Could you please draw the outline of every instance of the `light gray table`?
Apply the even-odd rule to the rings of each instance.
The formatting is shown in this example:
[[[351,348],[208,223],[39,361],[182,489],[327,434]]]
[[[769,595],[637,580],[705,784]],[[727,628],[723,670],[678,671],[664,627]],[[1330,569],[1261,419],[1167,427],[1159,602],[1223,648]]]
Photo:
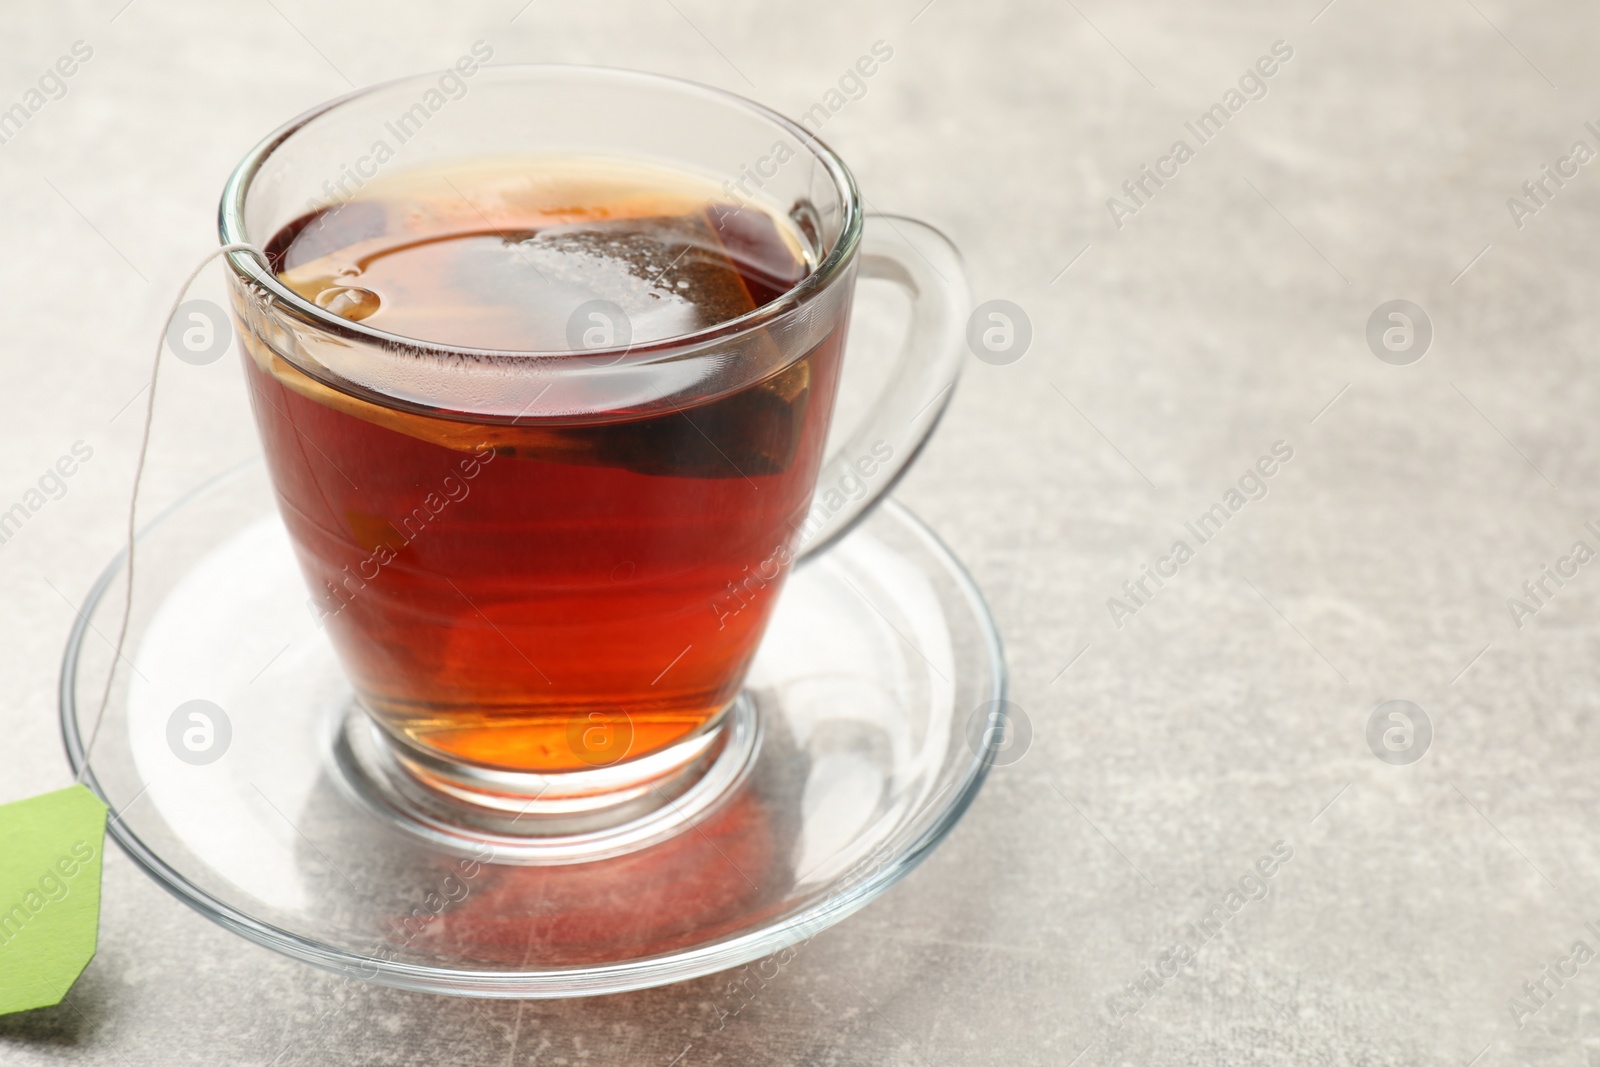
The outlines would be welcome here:
[[[0,1020],[0,1061],[10,1063],[799,1064],[1576,1064],[1600,1062],[1600,962],[1516,1014],[1507,1003],[1566,956],[1600,914],[1600,735],[1600,563],[1589,563],[1530,614],[1507,606],[1600,517],[1594,342],[1600,163],[1581,167],[1531,215],[1506,204],[1581,139],[1597,150],[1593,5],[1466,0],[1399,6],[1364,0],[1136,5],[831,0],[718,9],[705,0],[513,1],[445,12],[428,4],[93,2],[11,9],[0,34],[0,110],[81,39],[94,54],[1,150],[0,504],[8,505],[79,439],[95,456],[0,552],[0,801],[66,784],[53,697],[58,660],[76,604],[118,544],[149,347],[177,281],[211,240],[215,195],[238,155],[281,119],[349,87],[444,64],[483,38],[497,58],[637,66],[704,80],[800,113],[879,39],[895,56],[826,128],[877,207],[929,219],[966,250],[976,299],[1009,298],[1032,318],[1032,349],[1009,367],[972,362],[948,420],[899,495],[948,539],[991,598],[1035,740],[1022,761],[998,770],[948,842],[904,884],[815,942],[719,1031],[729,975],[638,994],[573,1002],[470,1002],[372,989],[324,1020],[333,978],[244,943],[175,902],[114,851],[108,860],[100,952],[64,1007]],[[221,396],[151,483],[156,498],[250,446],[241,404]],[[1420,362],[1391,366],[1369,349],[1365,323],[1380,303],[1403,297],[1425,308],[1434,337]],[[1424,708],[1434,737],[1418,763],[1382,763],[1366,740],[1374,707],[1401,698]],[[1206,144],[1187,130],[1278,40],[1294,53]],[[1281,440],[1294,454],[1204,545],[1186,529]],[[1106,604],[1181,538],[1195,553],[1130,619]],[[1116,220],[1106,202],[1184,138],[1196,152]],[[1279,841],[1292,856],[1235,915],[1225,897]],[[1190,929],[1221,902],[1228,921],[1210,938]],[[1183,937],[1199,948],[1181,969],[1167,955]]]

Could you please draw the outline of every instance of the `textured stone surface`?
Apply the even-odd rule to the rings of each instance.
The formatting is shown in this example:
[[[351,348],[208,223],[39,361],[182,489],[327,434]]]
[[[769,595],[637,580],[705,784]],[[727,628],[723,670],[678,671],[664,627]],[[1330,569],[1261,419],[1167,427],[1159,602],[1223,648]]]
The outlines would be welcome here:
[[[1015,300],[1033,319],[1033,348],[1010,367],[973,363],[939,435],[899,493],[962,555],[991,599],[1035,738],[1026,758],[999,771],[949,841],[899,888],[814,943],[719,1031],[729,978],[579,1002],[475,1003],[372,989],[330,1015],[335,979],[252,946],[191,913],[111,851],[100,952],[65,1006],[0,1021],[0,1061],[10,1063],[935,1064],[1585,1064],[1600,1059],[1600,964],[1585,967],[1519,1029],[1506,1004],[1600,920],[1596,784],[1600,565],[1590,564],[1519,629],[1505,603],[1600,518],[1593,287],[1600,170],[1587,166],[1519,230],[1505,201],[1600,122],[1592,48],[1600,16],[1577,2],[1183,4],[902,2],[818,1],[719,10],[704,0],[473,5],[178,4],[103,0],[13,10],[0,37],[0,110],[82,38],[94,57],[1,149],[0,509],[11,505],[78,439],[95,455],[1,550],[0,802],[67,784],[53,710],[57,663],[75,608],[116,546],[138,429],[137,395],[161,315],[179,279],[211,241],[215,198],[231,165],[266,129],[348,87],[446,64],[481,37],[501,60],[632,65],[711,82],[799,114],[879,38],[896,54],[823,133],[852,163],[873,206],[930,220],[964,248],[977,298]],[[1280,39],[1295,53],[1248,104],[1119,230],[1105,204]],[[1105,602],[1158,557],[1280,439],[1295,456],[1135,617],[1116,627]],[[1106,1002],[1160,959],[1279,840],[1294,857],[1134,1015],[1116,1022]],[[155,498],[251,447],[231,384],[166,451]],[[1379,362],[1363,337],[1369,314],[1394,297],[1420,303],[1436,332],[1426,358],[1406,367]],[[1389,698],[1416,701],[1434,724],[1432,748],[1410,767],[1380,763],[1364,739],[1369,713]]]

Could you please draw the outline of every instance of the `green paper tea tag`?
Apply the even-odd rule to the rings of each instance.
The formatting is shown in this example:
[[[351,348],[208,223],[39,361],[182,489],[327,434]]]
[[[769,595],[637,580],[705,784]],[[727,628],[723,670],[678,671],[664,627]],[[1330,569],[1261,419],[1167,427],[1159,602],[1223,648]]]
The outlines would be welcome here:
[[[0,1015],[59,1004],[96,952],[107,806],[84,785],[73,787],[0,806]]]

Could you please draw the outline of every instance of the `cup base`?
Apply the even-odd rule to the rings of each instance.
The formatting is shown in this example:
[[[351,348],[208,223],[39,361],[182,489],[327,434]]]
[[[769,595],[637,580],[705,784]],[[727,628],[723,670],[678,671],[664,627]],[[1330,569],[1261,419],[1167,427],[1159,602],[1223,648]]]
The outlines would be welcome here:
[[[348,792],[394,827],[465,855],[481,854],[486,844],[504,861],[527,864],[582,862],[626,853],[678,832],[705,813],[742,781],[758,750],[761,730],[754,703],[742,696],[715,720],[715,725],[641,759],[587,770],[544,774],[499,771],[450,763],[407,743],[382,728],[355,702],[346,706],[336,730],[332,757]]]

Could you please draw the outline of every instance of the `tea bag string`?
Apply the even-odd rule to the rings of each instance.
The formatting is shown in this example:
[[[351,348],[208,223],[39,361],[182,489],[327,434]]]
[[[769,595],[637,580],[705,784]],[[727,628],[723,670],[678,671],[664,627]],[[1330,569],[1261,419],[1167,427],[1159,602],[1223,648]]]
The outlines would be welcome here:
[[[137,537],[136,513],[139,490],[150,443],[159,373],[163,352],[171,325],[190,288],[203,270],[217,257],[235,252],[251,252],[270,270],[270,262],[262,249],[249,242],[237,242],[221,246],[208,252],[192,270],[177,293],[164,321],[157,343],[149,381],[144,423],[134,472],[127,524],[125,600],[113,649],[113,657],[75,782],[82,785],[89,774],[92,754],[99,736],[113,688],[118,665],[121,661],[131,618],[134,586],[135,553]]]

